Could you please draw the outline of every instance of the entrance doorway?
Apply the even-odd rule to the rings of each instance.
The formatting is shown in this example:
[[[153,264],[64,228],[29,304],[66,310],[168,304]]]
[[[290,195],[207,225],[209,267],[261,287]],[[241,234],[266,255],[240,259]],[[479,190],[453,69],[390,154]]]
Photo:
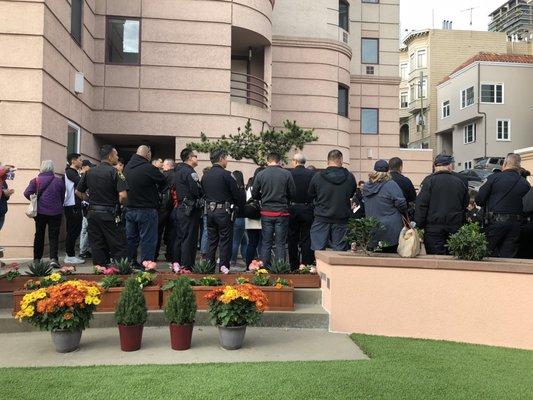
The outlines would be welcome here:
[[[120,158],[124,159],[124,162],[127,163],[132,155],[136,153],[138,147],[142,145],[148,145],[151,149],[153,159],[159,158],[176,160],[175,147],[175,138],[168,136],[121,135],[98,135],[99,145],[110,144],[114,145],[118,152]]]

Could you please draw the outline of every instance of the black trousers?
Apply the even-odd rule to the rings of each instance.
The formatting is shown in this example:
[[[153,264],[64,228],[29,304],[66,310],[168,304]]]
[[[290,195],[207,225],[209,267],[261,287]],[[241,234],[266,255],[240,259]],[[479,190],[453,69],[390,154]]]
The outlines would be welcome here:
[[[78,206],[66,206],[64,209],[66,220],[66,234],[65,245],[67,256],[72,257],[76,256],[75,245],[76,247],[76,242],[81,233],[83,218],[82,209]]]
[[[88,232],[92,253],[94,265],[105,265],[109,263],[110,259],[114,259],[118,260],[127,257],[127,244],[124,226],[122,223],[116,223],[113,215],[105,212],[97,212],[90,210],[87,217],[88,221]]]
[[[508,258],[514,258],[518,251],[522,225],[520,221],[508,221],[506,222],[500,222],[492,223],[486,227],[485,231],[489,244],[489,248],[493,257]]]
[[[460,226],[454,225],[429,225],[425,227],[424,243],[427,255],[447,255],[448,251],[445,246],[450,236],[455,233],[459,230]]]
[[[208,243],[208,260],[212,262],[213,264],[216,263],[216,257],[217,247],[219,250],[220,266],[230,267],[230,261],[232,253],[233,231],[233,223],[229,214],[223,210],[220,209],[213,212],[208,212],[207,217]]]
[[[521,236],[519,242],[519,251],[517,255],[518,258],[529,259],[533,259],[533,246],[530,244],[533,243],[533,225],[532,221],[522,225]]]
[[[158,240],[156,250],[156,259],[158,259],[160,252],[161,244],[164,243],[166,247],[165,254],[165,260],[170,262],[173,258],[172,254],[173,252],[173,246],[175,235],[175,227],[173,222],[171,218],[171,210],[158,210]]]
[[[62,214],[52,216],[40,214],[36,214],[38,215],[34,218],[36,229],[34,240],[34,260],[41,260],[43,257],[46,227],[48,227],[48,233],[50,252],[50,259],[53,260],[58,261],[59,238],[62,216]]]
[[[311,249],[311,241],[310,232],[314,218],[313,209],[312,205],[296,204],[290,207],[290,214],[288,236],[288,242],[289,262],[293,271],[298,269],[300,264],[313,265],[315,261],[314,253]]]
[[[185,208],[181,206],[176,209],[176,237],[174,251],[174,262],[177,262],[185,268],[190,269],[194,266],[196,260],[197,246],[201,215],[201,210],[194,210],[190,216],[185,215]]]

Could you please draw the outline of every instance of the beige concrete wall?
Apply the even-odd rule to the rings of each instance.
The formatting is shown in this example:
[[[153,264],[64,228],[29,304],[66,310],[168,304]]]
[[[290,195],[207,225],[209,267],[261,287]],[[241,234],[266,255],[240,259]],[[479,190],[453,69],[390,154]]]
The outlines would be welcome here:
[[[473,263],[431,258],[404,259],[394,258],[366,257],[360,262],[361,257],[346,255],[325,255],[317,254],[318,271],[322,278],[323,305],[330,313],[330,331],[337,332],[444,340],[527,349],[533,349],[533,316],[530,311],[533,304],[533,264],[524,260],[516,261],[510,260],[495,262]],[[349,258],[355,259],[350,264]]]

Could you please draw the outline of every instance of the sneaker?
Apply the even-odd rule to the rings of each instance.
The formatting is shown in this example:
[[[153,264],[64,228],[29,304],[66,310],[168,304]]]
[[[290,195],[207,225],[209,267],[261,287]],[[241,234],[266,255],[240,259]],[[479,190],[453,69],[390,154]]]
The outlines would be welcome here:
[[[92,258],[92,256],[91,252],[87,251],[88,252],[82,253],[78,256],[83,259],[88,259]]]
[[[57,260],[51,260],[50,264],[49,265],[51,268],[58,269],[60,268],[60,266]]]
[[[72,257],[67,256],[67,257],[64,258],[64,263],[67,264],[81,264],[85,263],[85,260],[82,259],[74,256]]]
[[[2,247],[0,247],[0,252],[4,252],[5,249]]]

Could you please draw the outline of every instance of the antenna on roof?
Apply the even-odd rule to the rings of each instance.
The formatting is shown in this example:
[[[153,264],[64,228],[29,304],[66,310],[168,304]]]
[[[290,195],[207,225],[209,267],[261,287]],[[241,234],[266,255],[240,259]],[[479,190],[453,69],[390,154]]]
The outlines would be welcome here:
[[[479,8],[477,7],[472,7],[465,9],[460,12],[469,12],[470,14],[470,27],[472,27],[473,23],[473,10]]]

